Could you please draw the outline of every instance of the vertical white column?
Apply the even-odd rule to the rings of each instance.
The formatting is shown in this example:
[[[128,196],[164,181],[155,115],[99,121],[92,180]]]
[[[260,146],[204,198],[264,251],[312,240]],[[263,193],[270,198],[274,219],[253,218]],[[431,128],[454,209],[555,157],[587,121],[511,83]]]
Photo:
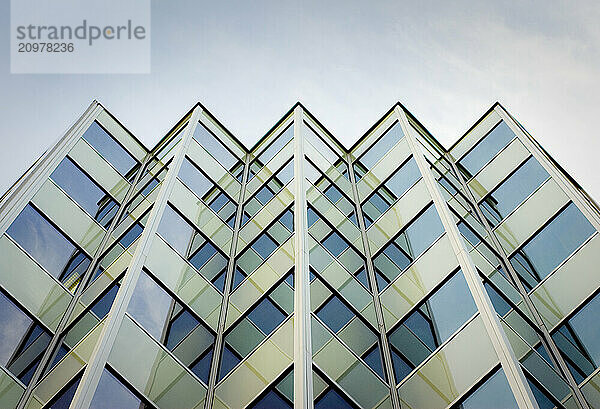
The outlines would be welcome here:
[[[517,359],[501,326],[500,322],[471,258],[465,248],[449,208],[440,191],[416,138],[416,133],[410,125],[404,111],[397,104],[395,112],[402,127],[410,149],[422,175],[425,183],[430,194],[466,280],[483,322],[507,378],[509,385],[520,409],[540,409],[523,373]]]
[[[116,338],[129,303],[146,259],[169,197],[174,185],[186,152],[191,140],[202,110],[200,106],[195,106],[184,132],[177,152],[172,161],[151,211],[146,225],[139,239],[137,247],[112,306],[104,322],[103,328],[98,341],[94,348],[69,409],[87,409],[90,405],[113,344]]]
[[[294,245],[295,249],[294,296],[294,409],[313,409],[312,360],[311,331],[310,304],[309,256],[307,241],[307,233],[308,229],[307,216],[306,183],[304,179],[304,160],[303,111],[302,106],[296,105],[293,115],[294,121],[294,177],[295,191],[294,214]]]

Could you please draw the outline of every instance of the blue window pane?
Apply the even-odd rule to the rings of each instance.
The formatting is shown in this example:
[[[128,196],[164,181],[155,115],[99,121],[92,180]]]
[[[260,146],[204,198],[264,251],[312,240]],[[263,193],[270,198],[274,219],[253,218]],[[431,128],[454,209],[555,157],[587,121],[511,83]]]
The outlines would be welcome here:
[[[96,390],[89,408],[92,409],[113,409],[117,408],[122,409],[139,409],[150,408],[141,402],[141,400],[131,391],[126,387],[113,375],[105,369],[101,376]]]
[[[25,350],[35,337],[31,337],[32,332],[36,329],[36,325],[32,319],[2,293],[0,291],[0,363],[11,370],[11,366],[19,356],[19,351],[21,343],[26,343]],[[35,331],[38,335],[44,331],[39,330]],[[14,373],[18,376],[20,374]]]
[[[273,252],[277,248],[277,244],[271,238],[265,234],[262,234],[251,246],[262,259],[267,259]]]
[[[514,134],[506,124],[502,121],[495,127],[483,138],[476,144],[474,148],[465,155],[458,163],[471,175],[474,175],[514,138]]]
[[[188,311],[184,310],[173,320],[171,322],[169,327],[169,331],[166,344],[167,348],[172,349],[184,339],[195,327],[199,325],[199,321]]]
[[[146,273],[142,272],[139,277],[134,293],[128,306],[127,310],[135,319],[139,323],[153,336],[160,341],[167,326],[173,299],[151,278]]]
[[[474,246],[477,246],[481,241],[474,231],[471,228],[468,224],[463,221],[460,221],[457,225],[459,231],[470,244]]]
[[[198,198],[203,198],[209,190],[210,190],[214,187],[214,183],[209,179],[186,157],[182,163],[178,177],[188,187],[195,193]]]
[[[342,193],[333,185],[331,185],[324,193],[331,201],[331,202],[335,204],[338,200],[342,198]]]
[[[213,281],[214,286],[222,293],[223,293],[225,286],[226,270],[223,270],[220,274],[219,273]],[[238,285],[234,285],[234,289],[236,286]]]
[[[200,123],[198,123],[195,130],[193,137],[203,147],[228,171],[232,170],[239,161],[239,159],[232,154],[225,146],[222,142],[209,131]]]
[[[374,258],[374,265],[379,273],[383,276],[387,282],[390,282],[403,272],[407,267],[411,263],[425,251],[444,231],[443,227],[434,206],[431,204],[424,212],[413,221],[391,242]]]
[[[445,283],[404,320],[389,336],[391,346],[401,358],[397,366],[396,371],[404,370],[401,361],[410,362],[412,368],[420,364],[438,347],[445,341],[476,312],[476,307],[462,272],[458,271]]]
[[[104,218],[96,216],[104,216],[106,205],[114,202],[103,190],[100,186],[84,173],[70,158],[66,157],[58,166],[50,176],[62,189],[90,215],[97,220]]]
[[[73,258],[81,258],[79,250],[43,216],[35,209],[31,205],[27,205],[7,230],[7,233],[53,276],[59,279],[63,277],[67,267],[72,265]]]
[[[175,211],[170,205],[165,208],[158,230],[159,234],[177,251],[183,256],[186,257],[194,232],[192,226]]]
[[[517,409],[518,406],[509,386],[508,382],[501,368],[490,378],[470,395],[463,403],[459,405],[457,409],[496,409],[500,408],[505,409]]]
[[[319,220],[320,218],[317,214],[313,209],[309,207],[307,210],[308,227],[310,228],[313,224]]]
[[[289,210],[288,210],[282,214],[279,219],[279,222],[283,224],[290,232],[294,232],[294,224],[293,213]]]
[[[383,379],[386,379],[384,374],[382,360],[379,345],[378,345],[362,359]]]
[[[398,383],[411,373],[413,367],[403,358],[392,348],[391,352],[394,370],[395,378]]]
[[[428,346],[430,350],[434,350],[439,343],[436,339],[436,334],[432,326],[434,322],[428,321],[431,319],[428,314],[424,315],[418,310],[409,316],[404,323],[405,326],[411,330],[414,334],[418,336],[421,341]]]
[[[349,247],[348,243],[338,234],[334,232],[325,239],[322,243],[324,247],[328,249],[336,258]]]
[[[197,375],[205,384],[208,384],[210,370],[212,358],[212,349],[207,354],[202,357],[197,363],[193,365],[191,369],[193,373]]]
[[[357,279],[364,286],[368,289],[370,289],[370,288],[367,276],[366,270],[364,267],[354,274],[354,275]]]
[[[333,296],[330,300],[325,303],[317,312],[316,314],[332,331],[336,333],[352,319],[355,315],[337,296]]]
[[[287,184],[293,177],[294,173],[294,164],[293,160],[289,162],[282,168],[282,169],[278,171],[276,177],[281,183],[283,185]]]
[[[101,156],[114,166],[114,167],[121,175],[126,176],[132,168],[136,166],[137,162],[131,154],[124,148],[95,121],[86,131],[83,136],[84,139],[99,152]]]
[[[270,144],[258,157],[258,161],[262,164],[267,164],[293,137],[293,125],[291,125]],[[249,176],[249,180],[251,179]]]
[[[54,399],[52,403],[45,408],[50,409],[69,409],[69,407],[79,384],[80,379],[79,379],[69,385],[65,390],[61,391],[58,397]]]
[[[433,318],[434,326],[437,331],[439,339],[443,342],[476,312],[476,307],[463,274],[459,271],[433,295],[429,299],[427,304],[429,312]]]
[[[269,391],[266,395],[259,400],[256,404],[251,406],[250,408],[255,409],[283,409],[292,408],[292,406],[274,391]]]
[[[269,335],[286,317],[268,298],[264,298],[247,316],[265,335]]]
[[[219,193],[215,199],[211,202],[209,207],[217,213],[229,202],[229,200],[225,194],[221,192],[222,193]]]
[[[274,193],[265,185],[257,192],[255,196],[262,204],[266,204],[274,195]]]
[[[112,286],[110,290],[98,300],[94,304],[91,308],[91,311],[100,319],[104,318],[108,313],[110,309],[118,291],[119,286],[118,284]]]
[[[411,157],[402,167],[395,172],[385,184],[386,187],[395,194],[396,198],[398,198],[404,194],[416,181],[420,179],[421,175],[415,160]]]
[[[496,225],[501,221],[532,193],[535,189],[541,185],[549,176],[543,167],[539,164],[535,158],[531,157],[522,165],[506,180],[489,194],[480,205],[487,215],[492,225]]]
[[[220,368],[219,375],[219,380],[229,373],[241,360],[236,353],[235,353],[225,344],[222,351]]]
[[[595,295],[583,308],[570,318],[553,333],[552,337],[567,362],[572,373],[575,378],[582,380],[591,374],[600,364],[600,324],[597,319],[600,315],[600,295]]]
[[[216,248],[210,243],[206,242],[189,260],[191,264],[199,270],[214,256],[217,252]]]
[[[315,403],[315,409],[330,409],[334,408],[339,409],[351,409],[354,407],[344,399],[339,393],[332,389],[330,389],[320,397]]]
[[[485,282],[484,285],[485,289],[486,289],[494,308],[497,314],[503,316],[513,308],[505,300],[489,283]]]
[[[236,267],[232,284],[233,289],[237,288],[246,277],[246,274],[238,267]]]
[[[590,236],[595,232],[594,228],[572,202],[545,227],[539,232],[519,251],[517,259],[521,262],[521,269],[514,257],[510,260],[517,271],[521,272],[523,268],[528,271],[534,281],[533,283],[528,279],[530,287],[544,278],[549,274],[574,251]]]
[[[553,409],[557,407],[547,395],[547,394],[537,387],[534,383],[527,379],[529,385],[531,389],[535,399],[540,409]]]
[[[140,223],[136,222],[136,223],[132,225],[122,238],[118,241],[124,248],[128,248],[143,232],[143,227]]]
[[[395,240],[407,253],[411,255],[414,259],[433,243],[434,240],[442,234],[444,230],[435,208],[432,204],[428,209],[415,220],[405,231],[404,237]]]
[[[391,128],[387,130],[383,136],[359,159],[361,163],[366,169],[370,169],[404,136],[399,122],[396,122]]]

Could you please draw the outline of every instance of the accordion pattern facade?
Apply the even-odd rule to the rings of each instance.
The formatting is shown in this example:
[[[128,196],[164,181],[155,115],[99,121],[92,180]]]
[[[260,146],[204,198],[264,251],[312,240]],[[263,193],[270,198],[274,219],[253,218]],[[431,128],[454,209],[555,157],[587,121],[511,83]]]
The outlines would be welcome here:
[[[400,103],[393,106],[352,148],[343,147],[306,108],[297,103],[253,148],[244,147],[201,103],[192,108],[152,150],[144,146],[96,101],[77,121],[2,197],[0,203],[0,407],[6,409],[70,408],[74,409],[327,408],[497,409],[600,408],[600,215],[597,205],[501,105],[495,105],[449,149],[444,148]]]

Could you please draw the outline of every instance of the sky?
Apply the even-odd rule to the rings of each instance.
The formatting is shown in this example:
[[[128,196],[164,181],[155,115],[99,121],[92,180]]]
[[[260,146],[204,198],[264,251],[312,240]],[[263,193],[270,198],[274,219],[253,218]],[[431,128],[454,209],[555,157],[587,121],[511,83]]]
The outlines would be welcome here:
[[[444,146],[449,147],[496,101],[501,102],[575,179],[596,199],[600,201],[599,142],[595,125],[600,106],[600,1],[559,2],[551,1],[507,2],[487,1],[419,2],[387,1],[223,1],[152,1],[151,46],[151,74],[24,75],[10,73],[9,48],[9,1],[0,4],[0,25],[6,41],[0,41],[0,129],[0,191],[5,191],[50,144],[57,140],[95,98],[150,148],[199,100],[235,135],[250,147],[297,101],[301,102],[348,148],[397,101],[402,102]]]

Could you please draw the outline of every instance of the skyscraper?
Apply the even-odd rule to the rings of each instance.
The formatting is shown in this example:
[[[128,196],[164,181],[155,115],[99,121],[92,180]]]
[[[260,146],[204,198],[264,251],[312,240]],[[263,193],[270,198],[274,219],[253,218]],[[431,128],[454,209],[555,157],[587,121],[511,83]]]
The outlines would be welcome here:
[[[447,150],[399,103],[347,150],[300,104],[296,104],[252,149],[246,148],[200,103],[187,113],[152,150],[147,148],[95,101],[63,137],[36,161],[0,200],[0,408],[64,408],[81,409],[304,408],[531,409],[600,407],[600,215],[597,205],[502,106],[496,103],[475,125]]]

